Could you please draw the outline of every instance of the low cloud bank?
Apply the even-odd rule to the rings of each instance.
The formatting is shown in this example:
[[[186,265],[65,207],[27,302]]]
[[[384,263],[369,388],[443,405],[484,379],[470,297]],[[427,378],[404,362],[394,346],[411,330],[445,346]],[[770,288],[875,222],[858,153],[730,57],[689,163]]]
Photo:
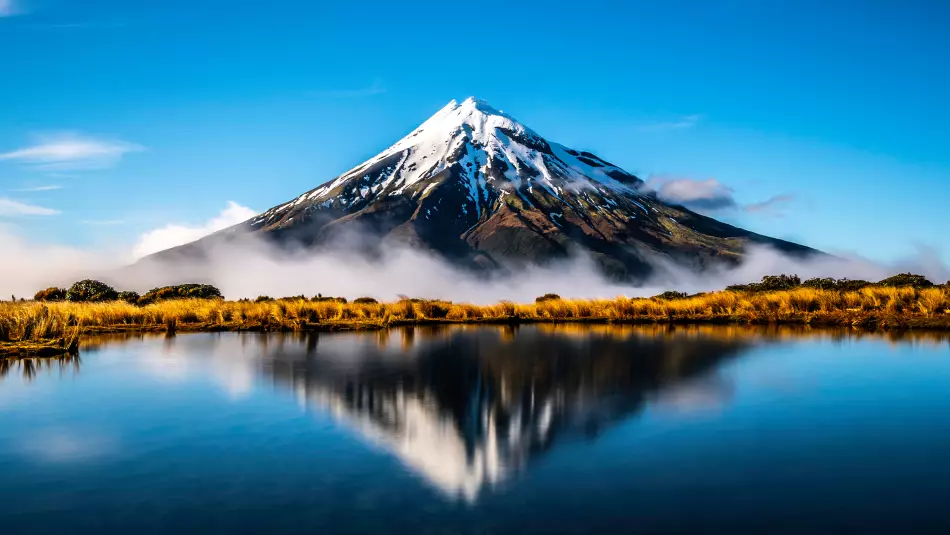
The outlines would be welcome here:
[[[324,294],[352,298],[366,295],[390,301],[400,295],[482,303],[490,303],[505,300],[526,301],[548,292],[559,292],[564,295],[612,297],[634,292],[633,287],[608,282],[598,274],[593,263],[587,258],[579,257],[547,267],[530,267],[507,275],[484,278],[451,265],[431,255],[404,247],[385,247],[379,257],[371,259],[352,251],[286,252],[253,240],[235,248],[217,248],[206,251],[206,259],[197,266],[184,263],[137,266],[128,283],[149,280],[163,285],[195,279],[194,273],[200,272],[199,282],[215,284],[228,298],[251,297],[262,295],[279,296]]]
[[[459,269],[423,252],[403,247],[387,247],[379,258],[371,260],[354,253],[292,252],[280,251],[258,240],[249,240],[238,246],[217,247],[206,250],[206,260],[200,262],[144,263],[129,269],[123,261],[128,255],[83,250],[69,247],[34,245],[16,236],[9,228],[0,227],[0,247],[5,253],[0,268],[0,296],[31,297],[37,290],[55,285],[64,286],[83,278],[100,278],[120,288],[142,292],[156,286],[188,282],[215,283],[228,298],[325,294],[346,297],[371,296],[381,299],[395,299],[399,294],[477,303],[493,303],[501,300],[530,301],[542,294],[554,292],[565,297],[608,298],[619,296],[651,296],[670,289],[693,292],[719,290],[730,284],[753,282],[768,274],[794,273],[804,277],[826,277],[879,280],[899,272],[913,271],[940,283],[950,279],[950,271],[934,249],[921,248],[916,255],[887,265],[850,255],[795,260],[768,248],[752,249],[742,266],[714,268],[700,274],[659,259],[655,276],[640,288],[604,280],[591,260],[581,255],[549,266],[528,268],[485,279]]]
[[[213,233],[243,222],[257,215],[256,211],[229,200],[227,207],[217,216],[203,224],[196,225],[170,224],[143,234],[133,248],[132,255],[136,260],[155,253],[192,242]]]
[[[101,273],[118,265],[118,255],[111,255],[103,251],[95,252],[66,246],[31,243],[17,234],[13,228],[0,224],[0,299],[7,300],[12,294],[18,297],[32,297],[36,291],[52,286],[65,286],[92,273]]]

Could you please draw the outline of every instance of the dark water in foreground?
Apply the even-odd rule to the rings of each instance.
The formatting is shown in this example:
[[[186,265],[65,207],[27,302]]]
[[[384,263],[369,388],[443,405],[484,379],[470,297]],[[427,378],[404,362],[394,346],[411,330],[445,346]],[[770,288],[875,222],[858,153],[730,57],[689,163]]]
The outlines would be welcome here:
[[[673,533],[950,533],[950,342],[937,336],[896,339],[867,335],[711,328],[564,327],[399,329],[388,333],[311,335],[199,334],[165,338],[102,339],[84,348],[81,359],[44,365],[27,362],[0,366],[0,533],[555,533],[616,532]]]

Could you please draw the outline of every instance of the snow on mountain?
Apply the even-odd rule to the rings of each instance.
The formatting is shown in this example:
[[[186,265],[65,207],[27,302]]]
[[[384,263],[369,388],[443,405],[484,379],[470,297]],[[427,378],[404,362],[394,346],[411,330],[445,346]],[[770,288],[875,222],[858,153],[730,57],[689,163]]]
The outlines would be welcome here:
[[[350,209],[367,204],[379,196],[428,195],[452,166],[459,166],[468,198],[462,203],[464,213],[480,214],[493,198],[512,193],[529,202],[520,192],[540,187],[555,198],[578,197],[587,192],[609,193],[637,198],[642,196],[636,189],[643,181],[590,153],[581,153],[557,144],[548,142],[512,117],[492,107],[483,100],[470,97],[460,104],[453,100],[411,133],[378,155],[329,182],[263,214],[252,222],[256,225],[268,225],[279,222],[296,207],[304,205],[328,209]]]
[[[470,268],[491,269],[546,262],[584,250],[607,274],[619,279],[636,279],[650,273],[656,256],[700,268],[711,261],[739,262],[748,243],[766,244],[788,252],[808,255],[811,249],[736,228],[677,206],[667,204],[640,189],[644,181],[589,152],[582,152],[549,141],[511,116],[478,99],[469,98],[460,103],[452,101],[402,139],[374,157],[330,181],[233,228],[206,239],[218,239],[249,231],[277,242],[319,247],[356,233],[383,242],[400,242]],[[192,250],[186,245],[177,252]]]

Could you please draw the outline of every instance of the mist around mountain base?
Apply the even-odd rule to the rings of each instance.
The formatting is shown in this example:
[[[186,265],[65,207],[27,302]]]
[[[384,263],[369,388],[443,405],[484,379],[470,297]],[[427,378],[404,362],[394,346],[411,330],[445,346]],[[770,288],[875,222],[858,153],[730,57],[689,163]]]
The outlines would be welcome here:
[[[216,285],[228,299],[322,294],[351,298],[369,296],[390,301],[401,295],[483,304],[501,301],[529,302],[548,292],[571,298],[648,297],[671,289],[689,293],[719,290],[728,285],[753,282],[768,274],[793,273],[803,277],[832,277],[877,281],[899,272],[918,272],[939,283],[950,279],[950,270],[934,251],[921,247],[915,255],[887,265],[847,254],[805,258],[792,257],[764,246],[751,246],[740,265],[712,265],[699,272],[658,255],[650,259],[654,274],[637,284],[616,282],[606,278],[592,258],[580,250],[563,259],[544,265],[530,265],[477,274],[423,251],[399,244],[384,245],[370,257],[352,248],[335,250],[279,247],[254,236],[229,245],[209,246],[193,259],[142,262],[130,267],[115,251],[95,251],[65,247],[32,245],[9,233],[0,232],[0,245],[8,254],[0,265],[0,296],[28,297],[43,288],[68,285],[83,278],[98,278],[118,288],[143,292],[158,286],[186,283],[206,283]]]

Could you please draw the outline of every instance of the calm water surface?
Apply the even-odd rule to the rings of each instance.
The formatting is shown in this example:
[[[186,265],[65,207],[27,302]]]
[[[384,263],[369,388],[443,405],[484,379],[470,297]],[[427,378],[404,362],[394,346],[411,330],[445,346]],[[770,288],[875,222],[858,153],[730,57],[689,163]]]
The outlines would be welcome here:
[[[760,331],[735,328],[542,327],[483,327],[393,330],[385,333],[304,335],[208,334],[92,340],[76,360],[0,364],[0,533],[585,533],[870,533],[950,532],[950,341],[937,335],[890,338],[852,333]]]

